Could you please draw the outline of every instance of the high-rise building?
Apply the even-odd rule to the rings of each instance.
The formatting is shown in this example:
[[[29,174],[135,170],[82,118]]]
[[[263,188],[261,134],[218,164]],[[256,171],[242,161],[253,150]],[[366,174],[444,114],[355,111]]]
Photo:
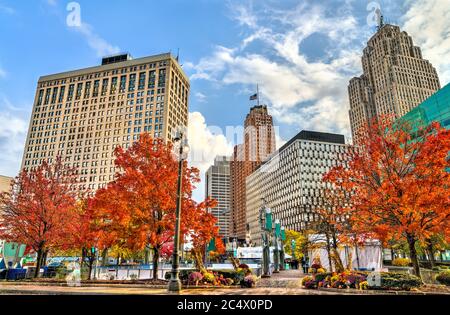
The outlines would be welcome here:
[[[231,176],[232,198],[232,217],[233,227],[232,236],[242,241],[245,239],[247,233],[246,206],[246,188],[245,183],[247,176],[251,174],[266,158],[276,150],[275,135],[272,116],[268,114],[267,106],[263,105],[259,105],[251,108],[249,114],[247,114],[244,124],[244,143],[236,146],[235,145],[233,157],[231,161]]]
[[[113,179],[115,172],[113,150],[118,146],[128,147],[144,132],[148,132],[151,136],[170,140],[175,129],[181,127],[186,127],[188,122],[188,101],[190,85],[188,78],[177,61],[170,53],[135,59],[127,54],[102,58],[102,65],[83,69],[39,77],[22,164],[22,168],[31,168],[41,164],[43,160],[53,160],[60,155],[66,163],[78,170],[79,178],[79,189],[98,189]]]
[[[374,119],[382,115],[393,115],[395,119],[403,116],[430,96],[440,88],[439,78],[435,69],[428,60],[423,59],[421,49],[413,44],[412,38],[405,32],[400,30],[398,26],[388,24],[380,25],[379,29],[368,42],[362,57],[363,75],[351,79],[348,88],[350,107],[349,113],[352,133],[354,143],[358,143],[358,133]]]
[[[274,219],[279,219],[281,224],[287,229],[299,231],[313,227],[318,218],[316,211],[317,207],[325,206],[324,194],[326,187],[322,180],[323,175],[331,168],[344,162],[345,156],[344,152],[348,149],[343,135],[309,131],[301,131],[284,145],[266,161],[261,164],[246,180],[246,192],[247,222],[249,226],[252,243],[256,245],[261,245],[261,233],[259,217],[263,203],[270,208]]]
[[[416,131],[420,128],[424,128],[433,122],[439,122],[441,126],[447,129],[450,129],[450,84],[448,84],[438,91],[415,108],[402,117],[400,119],[409,123],[413,127],[413,131]]]
[[[231,215],[231,203],[230,180],[230,157],[220,156],[215,158],[214,163],[207,171],[205,176],[206,196],[215,199],[217,203],[216,207],[207,210],[217,218],[217,225],[219,228],[219,235],[227,240],[230,235]]]
[[[8,177],[6,176],[0,175],[0,193],[9,191],[11,188],[11,184],[14,179],[12,177]]]

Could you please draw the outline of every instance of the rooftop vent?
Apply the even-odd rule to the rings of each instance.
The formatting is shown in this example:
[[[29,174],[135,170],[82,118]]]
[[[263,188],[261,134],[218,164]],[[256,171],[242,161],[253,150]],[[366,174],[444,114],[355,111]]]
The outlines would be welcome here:
[[[126,61],[131,60],[133,59],[131,55],[127,53],[126,54],[122,54],[107,56],[102,58],[102,65],[106,65],[109,64],[122,62]]]

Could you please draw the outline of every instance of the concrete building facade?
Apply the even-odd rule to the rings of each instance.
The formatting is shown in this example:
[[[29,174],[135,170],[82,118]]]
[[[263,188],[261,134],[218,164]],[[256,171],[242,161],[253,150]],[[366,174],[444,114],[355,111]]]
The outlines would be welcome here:
[[[79,180],[78,189],[89,189],[93,190],[103,187],[114,178],[115,169],[113,151],[118,146],[127,147],[137,140],[142,132],[148,132],[151,136],[170,140],[176,128],[187,126],[188,116],[189,80],[177,60],[169,53],[135,59],[126,54],[102,58],[102,65],[83,69],[39,77],[21,168],[32,168],[40,164],[45,160],[52,162],[57,156],[61,156],[65,162],[78,170]]]
[[[363,74],[359,77],[355,77],[350,80],[348,88],[349,101],[350,105],[349,116],[354,144],[359,142],[358,133],[370,124],[371,120],[383,115],[391,115],[398,118],[410,111],[430,96],[440,88],[440,82],[436,71],[429,61],[423,59],[421,49],[414,45],[412,38],[405,32],[400,30],[398,26],[388,24],[380,26],[378,31],[369,40],[363,52],[362,60]]]
[[[14,180],[14,178],[6,176],[0,175],[0,193],[4,192],[8,192],[10,190],[12,181]]]
[[[231,219],[231,204],[230,169],[230,157],[220,156],[215,158],[214,163],[207,171],[205,175],[205,180],[206,196],[215,199],[217,202],[217,206],[207,210],[217,218],[217,225],[219,228],[219,234],[221,238],[228,239],[230,235]]]
[[[249,226],[252,243],[258,246],[261,242],[261,234],[259,218],[259,214],[263,204],[263,199],[267,206],[271,208],[274,220],[279,219],[282,225],[287,229],[300,231],[311,227],[318,219],[315,209],[324,205],[324,193],[326,188],[321,177],[332,167],[345,162],[345,153],[349,146],[345,144],[344,135],[307,131],[302,131],[284,145],[250,175],[246,178],[246,190],[247,222]]]

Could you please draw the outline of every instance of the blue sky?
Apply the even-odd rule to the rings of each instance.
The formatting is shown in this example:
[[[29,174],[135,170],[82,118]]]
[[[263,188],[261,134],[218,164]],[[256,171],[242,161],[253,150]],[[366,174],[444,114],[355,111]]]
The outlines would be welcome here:
[[[101,56],[117,52],[128,52],[137,57],[171,51],[175,54],[180,48],[181,62],[191,79],[190,120],[191,144],[193,151],[201,152],[203,159],[194,163],[204,172],[216,154],[230,154],[233,143],[207,126],[221,127],[241,125],[252,103],[247,99],[254,91],[257,82],[260,86],[262,101],[268,104],[279,130],[279,145],[303,129],[344,133],[349,136],[347,85],[350,78],[361,73],[360,57],[362,48],[375,29],[368,21],[374,5],[379,5],[388,21],[399,25],[412,36],[415,44],[422,47],[424,57],[430,60],[437,69],[443,86],[450,81],[450,0],[367,1],[363,0],[265,1],[174,0],[158,1],[80,0],[82,28],[70,27],[66,24],[68,0],[32,0],[22,1],[0,0],[0,174],[15,176],[19,169],[38,76],[100,64]],[[202,197],[203,186],[195,196]]]

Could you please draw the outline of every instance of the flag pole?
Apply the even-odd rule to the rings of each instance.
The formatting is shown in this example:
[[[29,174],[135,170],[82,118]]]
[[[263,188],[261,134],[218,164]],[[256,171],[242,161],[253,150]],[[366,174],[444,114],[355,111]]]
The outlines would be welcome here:
[[[259,87],[257,83],[257,105],[259,106],[260,105],[259,98]]]

